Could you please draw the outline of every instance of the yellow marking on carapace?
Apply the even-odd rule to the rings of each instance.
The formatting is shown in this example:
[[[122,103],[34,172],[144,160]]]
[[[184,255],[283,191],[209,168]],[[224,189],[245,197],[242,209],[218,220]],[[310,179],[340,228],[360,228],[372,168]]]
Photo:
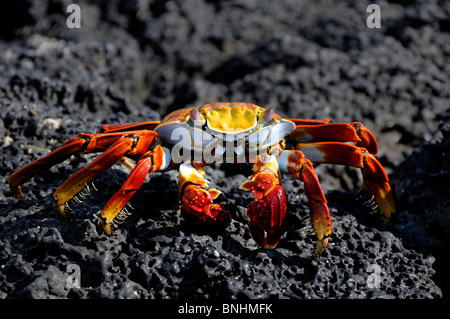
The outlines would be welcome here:
[[[263,112],[264,109],[255,105],[244,103],[217,103],[213,104],[207,104],[200,108],[200,111],[205,114],[209,128],[213,130],[225,133],[236,133],[245,131],[254,127],[257,125],[257,116],[259,112]]]

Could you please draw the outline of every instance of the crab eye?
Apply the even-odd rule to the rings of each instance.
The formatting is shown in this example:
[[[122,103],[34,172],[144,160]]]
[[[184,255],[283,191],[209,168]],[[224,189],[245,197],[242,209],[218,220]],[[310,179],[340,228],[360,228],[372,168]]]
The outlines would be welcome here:
[[[274,110],[270,107],[267,109],[266,110],[264,116],[265,121],[267,122],[273,119],[275,113]]]
[[[201,115],[197,109],[192,109],[190,112],[190,119],[195,123],[193,124],[201,125],[202,123]]]

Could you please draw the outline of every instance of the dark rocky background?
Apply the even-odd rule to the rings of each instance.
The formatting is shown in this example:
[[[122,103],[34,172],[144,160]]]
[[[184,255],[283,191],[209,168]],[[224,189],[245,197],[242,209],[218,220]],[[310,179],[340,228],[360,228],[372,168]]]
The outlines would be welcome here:
[[[381,6],[381,29],[369,29],[366,24],[368,1],[233,1],[186,0],[174,1],[131,0],[73,1],[81,6],[81,29],[69,29],[66,25],[68,0],[21,1],[3,0],[0,5],[0,298],[210,298],[214,297],[283,298],[441,298],[449,293],[449,193],[450,3],[446,1],[373,1]],[[113,239],[98,230],[98,212],[130,172],[120,164],[101,175],[95,183],[98,190],[81,204],[72,204],[72,221],[58,219],[52,209],[51,194],[69,175],[94,157],[81,154],[35,177],[23,187],[25,200],[12,198],[5,181],[14,170],[43,155],[79,132],[95,132],[101,123],[118,123],[154,120],[177,108],[219,101],[245,101],[272,108],[286,117],[330,119],[336,122],[362,121],[379,138],[379,158],[390,176],[399,211],[385,229],[354,192],[361,183],[361,173],[353,168],[325,165],[316,168],[332,212],[334,231],[329,248],[318,260],[309,260],[315,238],[304,232],[302,218],[310,213],[301,183],[285,177],[284,183],[290,202],[287,231],[276,250],[259,249],[248,234],[245,210],[253,196],[237,189],[251,171],[239,166],[210,167],[207,171],[213,186],[222,189],[235,221],[223,232],[194,228],[179,217],[176,172],[153,175],[132,200],[133,214],[120,226]],[[81,288],[71,288],[66,285],[70,263],[81,268]]]

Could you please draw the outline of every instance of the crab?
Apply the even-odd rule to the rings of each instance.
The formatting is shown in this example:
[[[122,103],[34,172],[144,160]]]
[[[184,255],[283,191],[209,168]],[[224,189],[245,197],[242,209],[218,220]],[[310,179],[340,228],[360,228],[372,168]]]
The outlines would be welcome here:
[[[254,173],[241,185],[241,189],[252,192],[256,199],[249,204],[247,211],[249,232],[256,243],[263,248],[275,248],[283,235],[287,208],[287,196],[281,184],[281,173],[302,181],[309,204],[312,228],[317,238],[311,257],[318,257],[327,247],[332,231],[331,218],[326,199],[313,166],[319,163],[339,164],[360,168],[363,174],[364,188],[370,192],[382,219],[387,222],[395,210],[393,195],[386,172],[376,157],[378,146],[374,136],[361,122],[345,123],[332,123],[327,120],[284,119],[271,108],[265,108],[249,103],[234,102],[230,103],[212,103],[197,107],[179,109],[166,116],[163,120],[130,124],[103,124],[95,134],[81,133],[66,142],[45,156],[32,162],[13,173],[8,179],[11,191],[17,198],[22,198],[21,185],[41,171],[62,162],[76,153],[102,153],[85,167],[74,173],[53,193],[53,204],[58,214],[68,218],[68,202],[92,182],[101,173],[119,161],[133,165],[131,172],[123,184],[108,201],[100,213],[100,225],[106,234],[113,234],[113,221],[126,209],[126,205],[141,186],[149,173],[179,169],[178,189],[182,216],[200,223],[227,227],[231,220],[231,215],[225,208],[225,203],[217,200],[221,192],[208,186],[209,182],[205,178],[205,165],[223,162],[250,164]],[[137,162],[134,166],[130,159]]]

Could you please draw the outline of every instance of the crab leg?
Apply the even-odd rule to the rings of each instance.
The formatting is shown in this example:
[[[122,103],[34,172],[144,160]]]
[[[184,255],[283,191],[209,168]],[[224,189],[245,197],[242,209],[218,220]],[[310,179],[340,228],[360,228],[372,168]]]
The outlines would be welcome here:
[[[370,153],[364,148],[359,147],[349,144],[334,142],[324,142],[320,143],[312,143],[298,144],[297,148],[301,150],[308,159],[315,163],[327,163],[347,165],[362,169],[365,187],[369,189],[373,196],[380,212],[383,216],[386,223],[389,219],[391,214],[395,212],[395,206],[392,191],[389,184],[389,180],[382,166],[374,155]]]
[[[135,130],[154,130],[155,127],[160,124],[160,121],[153,121],[149,122],[132,123],[118,124],[103,124],[101,128],[98,131],[98,133],[104,133],[121,132]]]
[[[266,155],[252,167],[255,172],[251,177],[251,180],[245,181],[240,188],[252,192],[258,200],[250,203],[247,211],[247,215],[250,219],[248,226],[253,239],[261,246],[265,248],[272,248],[276,247],[283,233],[283,222],[286,215],[287,203],[286,195],[284,190],[280,184],[280,178],[277,158],[272,155]]]
[[[298,150],[286,150],[281,153],[279,166],[281,171],[294,177],[300,180],[304,183],[305,192],[309,202],[311,219],[313,228],[318,239],[312,256],[317,258],[328,245],[329,237],[332,233],[331,218],[326,199],[312,165],[311,161],[305,158],[304,154]]]
[[[296,125],[311,125],[326,124],[330,122],[330,119],[320,120],[302,119],[293,119],[291,118],[287,120],[294,122],[293,123]]]
[[[57,189],[53,195],[53,204],[59,214],[66,217],[65,204],[67,202],[87,185],[91,182],[102,172],[108,169],[126,154],[129,155],[139,155],[144,153],[155,139],[157,134],[152,131],[136,131],[135,134],[128,134],[119,139],[104,152],[87,166],[77,171],[71,176]]]
[[[101,212],[101,218],[100,223],[102,228],[108,236],[112,234],[111,224],[116,216],[120,213],[126,204],[140,187],[141,187],[148,173],[167,169],[171,162],[169,150],[158,145],[154,149],[147,152],[139,159],[136,165],[122,186],[110,199]]]
[[[378,145],[375,137],[361,122],[354,122],[350,124],[346,123],[316,124],[318,125],[302,124],[297,125],[295,130],[290,134],[290,139],[298,143],[322,142],[326,141],[349,142],[356,142],[357,146],[366,148],[371,154],[377,154],[378,150]]]
[[[179,191],[180,199],[182,204],[181,211],[184,216],[189,219],[193,219],[198,222],[205,222],[213,224],[226,225],[231,221],[231,217],[224,207],[225,203],[213,204],[212,202],[219,196],[221,192],[215,189],[204,190],[204,188],[210,183],[204,178],[205,172],[202,166],[194,163],[187,163],[180,164],[179,170],[180,174],[179,181]]]
[[[53,151],[43,157],[32,162],[20,169],[16,171],[7,179],[11,190],[17,198],[22,199],[21,185],[30,179],[39,172],[62,162],[67,159],[72,155],[76,153],[85,153],[96,152],[105,150],[124,135],[124,133],[102,134],[92,134],[80,133],[74,138],[67,141]],[[137,132],[128,132],[132,134]]]

